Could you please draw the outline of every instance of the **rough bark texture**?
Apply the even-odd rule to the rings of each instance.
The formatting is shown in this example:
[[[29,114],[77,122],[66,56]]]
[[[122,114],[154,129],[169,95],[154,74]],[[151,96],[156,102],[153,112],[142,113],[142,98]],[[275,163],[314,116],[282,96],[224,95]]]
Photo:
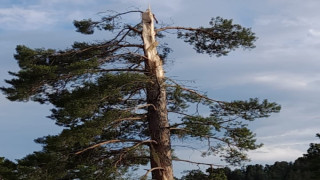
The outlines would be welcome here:
[[[158,180],[173,180],[172,162],[171,151],[170,134],[167,109],[166,92],[164,81],[164,73],[163,69],[162,62],[157,52],[156,47],[158,43],[155,38],[154,23],[154,18],[150,8],[143,13],[142,14],[143,29],[142,36],[144,43],[144,52],[146,57],[148,58],[145,63],[147,74],[151,79],[151,81],[148,85],[147,90],[147,102],[150,106],[148,108],[148,114],[149,130],[151,137],[151,139],[157,142],[150,145],[151,166],[152,170],[154,168],[160,167],[163,169],[156,169],[152,171],[152,178]]]

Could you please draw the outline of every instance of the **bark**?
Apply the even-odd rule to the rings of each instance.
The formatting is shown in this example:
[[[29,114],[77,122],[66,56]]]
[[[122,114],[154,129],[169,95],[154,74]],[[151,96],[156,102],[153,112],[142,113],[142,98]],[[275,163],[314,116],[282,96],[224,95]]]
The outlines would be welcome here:
[[[161,180],[173,180],[172,161],[171,153],[170,132],[168,118],[167,105],[165,84],[164,79],[164,73],[163,69],[162,62],[157,52],[156,47],[158,43],[155,38],[156,33],[154,29],[154,17],[149,8],[146,12],[142,13],[142,19],[143,27],[142,36],[144,44],[144,52],[146,57],[145,64],[146,71],[151,80],[147,87],[147,103],[153,105],[148,107],[148,111],[147,118],[149,125],[149,129],[151,140],[157,141],[157,144],[154,143],[150,144],[151,170],[153,168],[152,175],[152,179]]]

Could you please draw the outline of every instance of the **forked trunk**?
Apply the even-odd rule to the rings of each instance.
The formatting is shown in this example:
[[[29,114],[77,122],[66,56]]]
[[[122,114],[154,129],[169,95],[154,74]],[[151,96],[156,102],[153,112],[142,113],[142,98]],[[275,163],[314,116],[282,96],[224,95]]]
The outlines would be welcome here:
[[[149,129],[150,135],[152,140],[156,140],[157,144],[154,143],[150,145],[151,167],[152,169],[155,168],[152,172],[152,178],[158,180],[173,180],[172,162],[171,151],[170,134],[168,118],[167,107],[166,92],[164,80],[164,73],[163,69],[162,62],[157,52],[156,47],[158,43],[155,38],[154,23],[154,17],[149,8],[146,12],[142,13],[142,17],[143,27],[142,37],[144,42],[144,52],[147,59],[145,62],[147,73],[151,80],[147,87],[147,94],[148,112],[147,119],[148,117]]]

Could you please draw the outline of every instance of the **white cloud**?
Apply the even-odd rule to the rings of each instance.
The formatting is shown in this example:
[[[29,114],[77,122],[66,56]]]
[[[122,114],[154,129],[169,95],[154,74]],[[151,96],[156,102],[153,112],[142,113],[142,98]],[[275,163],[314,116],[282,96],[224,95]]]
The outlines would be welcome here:
[[[250,152],[248,153],[251,160],[256,163],[261,163],[261,162],[265,163],[269,163],[271,164],[276,161],[293,161],[298,158],[296,157],[301,157],[303,153],[306,153],[303,151],[299,150],[298,151],[296,147],[286,146],[281,146],[275,147],[269,146],[265,146],[255,151]]]
[[[309,35],[313,37],[320,37],[320,31],[318,30],[313,29],[309,29],[308,34]]]
[[[88,4],[88,1],[86,0],[66,0],[68,1],[62,0],[49,0],[51,1],[45,0],[40,0],[40,3],[39,4],[45,5],[49,5],[64,4],[70,4],[79,5]]]
[[[55,19],[51,18],[53,14],[47,11],[43,11],[32,9],[27,9],[19,7],[13,7],[11,8],[4,8],[0,9],[0,22],[2,25],[0,28],[5,29],[29,30],[44,28],[49,25],[54,23]]]
[[[298,129],[290,130],[286,132],[284,132],[280,134],[276,134],[268,136],[260,137],[258,138],[263,141],[266,140],[277,140],[277,141],[273,143],[275,143],[279,142],[279,140],[284,138],[287,139],[297,139],[302,137],[305,138],[313,137],[316,133],[318,129],[314,128],[309,128],[305,129]]]
[[[253,77],[254,82],[264,84],[268,84],[274,87],[274,88],[285,89],[295,90],[300,89],[306,89],[308,84],[308,83],[312,80],[301,77],[300,77],[294,74],[269,74],[265,75],[258,75]]]

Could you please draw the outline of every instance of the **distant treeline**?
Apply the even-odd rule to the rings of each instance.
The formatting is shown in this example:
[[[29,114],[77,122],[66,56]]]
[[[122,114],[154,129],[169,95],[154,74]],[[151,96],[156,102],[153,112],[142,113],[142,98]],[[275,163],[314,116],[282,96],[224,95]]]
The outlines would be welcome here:
[[[276,162],[272,165],[265,165],[265,166],[257,164],[255,165],[249,165],[244,168],[232,170],[228,167],[224,168],[208,168],[205,173],[200,170],[192,170],[188,172],[188,174],[177,180],[320,180],[320,144],[311,143],[309,148],[306,154],[292,162],[287,162],[283,161],[279,162]],[[320,134],[317,134],[317,137],[320,138]]]

